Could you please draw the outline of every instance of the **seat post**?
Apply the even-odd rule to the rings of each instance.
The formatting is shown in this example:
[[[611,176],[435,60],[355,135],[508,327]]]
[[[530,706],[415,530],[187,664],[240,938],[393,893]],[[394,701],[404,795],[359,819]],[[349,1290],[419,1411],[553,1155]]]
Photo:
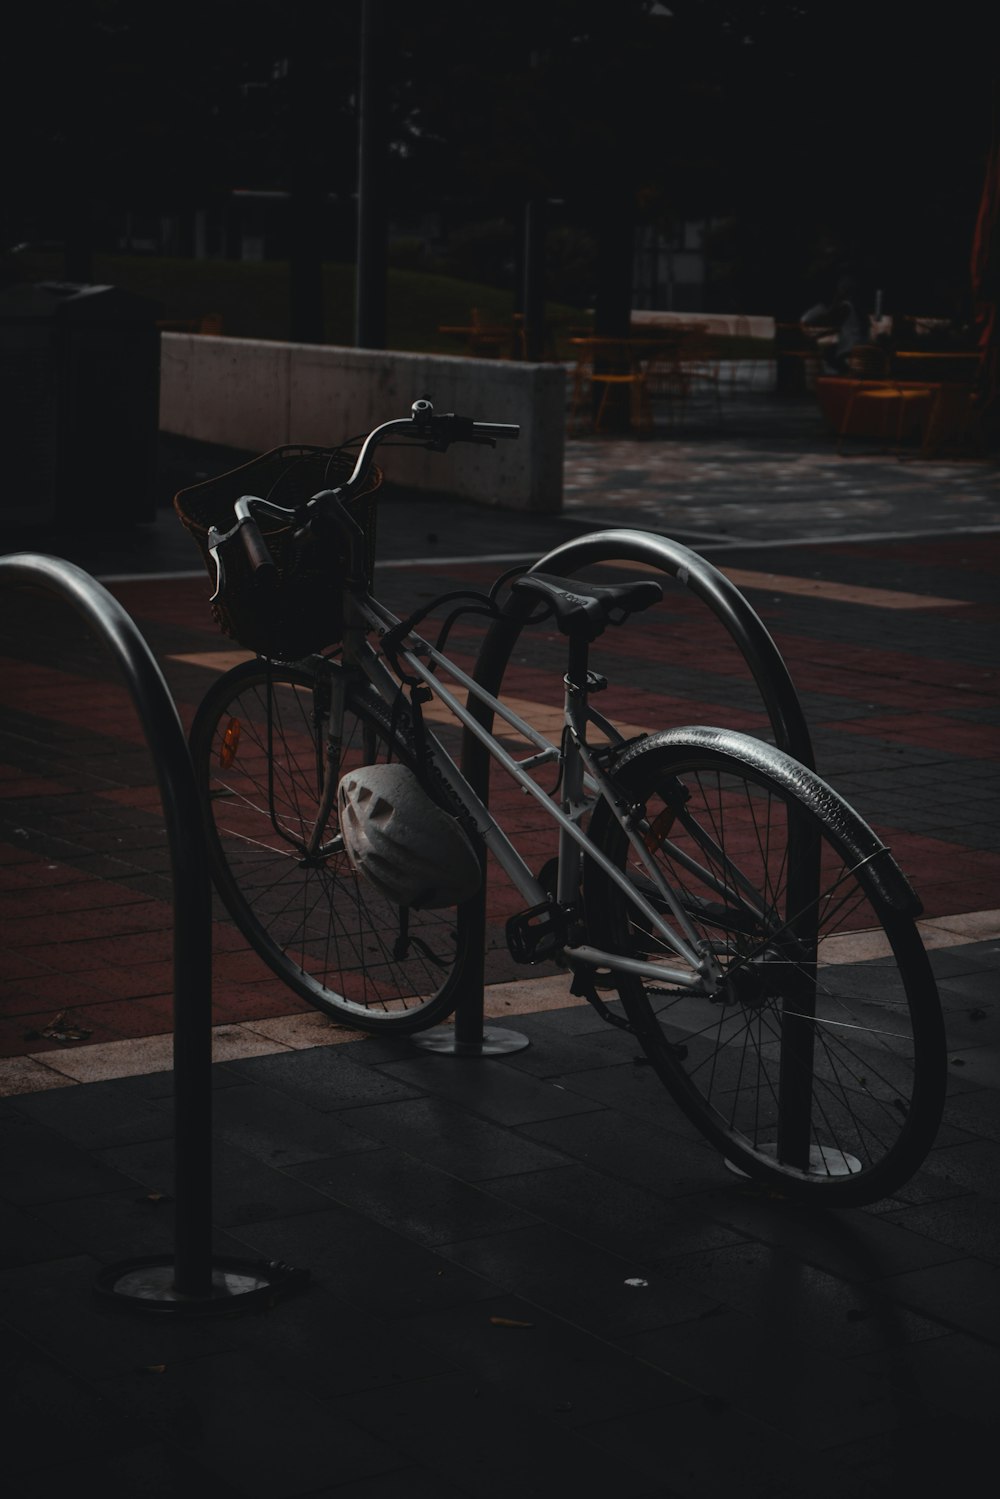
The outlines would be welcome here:
[[[590,642],[578,632],[574,632],[569,638],[568,665],[566,677],[567,689],[572,692],[586,692],[588,678],[589,650]]]

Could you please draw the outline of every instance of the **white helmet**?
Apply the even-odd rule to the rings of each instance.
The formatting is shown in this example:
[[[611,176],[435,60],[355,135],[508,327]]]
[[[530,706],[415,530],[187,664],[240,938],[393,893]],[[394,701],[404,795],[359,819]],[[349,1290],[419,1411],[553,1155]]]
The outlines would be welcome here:
[[[338,784],[339,827],[353,870],[366,879],[383,897],[395,905],[430,908],[454,905],[475,893],[481,882],[480,862],[468,836],[455,819],[432,801],[411,769],[399,763],[360,767],[347,773]]]

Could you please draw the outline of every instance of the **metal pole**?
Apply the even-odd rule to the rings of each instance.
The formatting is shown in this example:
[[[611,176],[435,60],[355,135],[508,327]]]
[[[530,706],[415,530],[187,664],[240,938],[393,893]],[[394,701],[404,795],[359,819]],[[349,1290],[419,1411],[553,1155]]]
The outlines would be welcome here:
[[[509,1054],[527,1048],[531,1042],[527,1036],[508,1027],[484,1024],[487,862],[484,850],[482,862],[482,881],[480,891],[460,908],[458,914],[459,934],[463,939],[462,950],[467,954],[454,1013],[454,1024],[433,1027],[412,1036],[412,1043],[417,1049],[451,1056],[482,1057]],[[481,798],[488,804],[488,785],[486,794]]]
[[[523,356],[526,361],[537,362],[543,358],[545,339],[545,295],[544,290],[546,201],[539,196],[526,201],[524,209],[523,279],[522,305],[523,325]]]
[[[358,156],[355,345],[360,348],[384,349],[386,345],[387,223],[385,168],[386,146],[386,119],[384,87],[377,49],[383,28],[383,0],[361,0],[360,68],[358,114]]]
[[[24,552],[0,558],[0,583],[32,587],[57,595],[82,615],[118,664],[141,722],[152,755],[165,819],[173,878],[174,928],[175,1256],[143,1258],[104,1270],[98,1280],[98,1293],[143,1310],[183,1312],[233,1310],[233,1298],[241,1298],[239,1308],[271,1298],[281,1283],[301,1282],[301,1274],[283,1266],[252,1265],[212,1258],[211,1233],[212,1151],[211,1144],[211,893],[200,800],[182,726],[162,673],[134,622],[114,597],[85,571],[62,559]]]
[[[415,1035],[412,1040],[417,1049],[457,1056],[481,1056],[502,1055],[525,1049],[531,1042],[524,1034],[505,1027],[484,1025],[484,1008],[487,880],[488,864],[484,853],[481,886],[477,895],[459,910],[459,920],[468,935],[468,950],[472,955],[462,983],[455,1009],[453,1026],[438,1026]],[[463,733],[461,770],[483,803],[488,806],[491,761],[488,750],[467,728]],[[501,661],[495,679],[498,688],[507,661],[520,629],[520,618],[516,626],[505,620],[497,621],[488,633],[487,640],[506,627],[503,646],[496,652]],[[492,730],[493,710],[470,695],[468,706],[470,713],[488,730]],[[532,606],[522,595],[512,594],[509,608],[525,618]]]
[[[289,186],[289,338],[294,342],[323,343],[325,334],[323,264],[325,243],[326,181],[326,121],[321,55],[329,45],[330,24],[324,12],[318,13],[310,6],[291,6],[291,43],[289,65],[289,122],[292,138]]]

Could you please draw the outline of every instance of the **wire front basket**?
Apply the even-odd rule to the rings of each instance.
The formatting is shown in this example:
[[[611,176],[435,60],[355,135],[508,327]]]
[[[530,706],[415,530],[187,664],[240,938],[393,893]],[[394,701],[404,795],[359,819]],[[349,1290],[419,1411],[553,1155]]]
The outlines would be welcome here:
[[[221,630],[249,650],[276,659],[294,659],[337,643],[342,633],[341,582],[347,561],[341,544],[331,531],[298,533],[295,526],[259,513],[256,518],[277,570],[277,582],[266,589],[259,588],[242,546],[227,550],[223,593],[210,607]],[[353,470],[354,458],[334,449],[284,445],[212,479],[179,491],[174,498],[175,511],[198,545],[213,585],[216,569],[208,545],[209,530],[214,527],[224,535],[235,525],[234,502],[250,494],[291,510],[320,491],[341,486]],[[381,470],[372,467],[364,489],[352,498],[348,506],[364,533],[369,584],[374,563],[376,524],[375,493],[382,482]]]

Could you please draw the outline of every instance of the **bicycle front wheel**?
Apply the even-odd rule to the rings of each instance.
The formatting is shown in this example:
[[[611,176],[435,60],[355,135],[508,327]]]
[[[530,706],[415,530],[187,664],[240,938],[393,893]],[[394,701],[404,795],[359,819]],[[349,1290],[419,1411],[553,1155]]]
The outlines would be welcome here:
[[[696,971],[636,911],[618,885],[591,860],[584,873],[590,942],[672,971],[664,980],[620,973],[616,982],[628,1017],[657,1072],[681,1107],[734,1168],[793,1197],[844,1207],[873,1201],[894,1191],[915,1171],[933,1142],[940,1121],[945,1085],[945,1041],[936,987],[913,916],[920,909],[902,874],[870,828],[817,776],[769,745],[726,731],[695,728],[660,733],[626,751],[612,774],[648,858],[676,898],[675,910],[605,802],[595,811],[590,835],[689,949],[713,954],[718,979],[688,987],[680,980]]]
[[[216,682],[197,712],[191,734],[192,759],[205,810],[209,854],[215,885],[233,919],[262,958],[294,991],[336,1021],[371,1031],[411,1032],[440,1020],[454,1007],[468,945],[459,906],[429,910],[394,906],[352,869],[338,832],[336,804],[325,819],[319,853],[309,851],[320,810],[326,760],[326,726],[330,681],[342,668],[324,660],[315,669],[251,661],[236,668]],[[387,710],[373,690],[352,683],[347,692],[340,772],[392,759],[412,764],[408,746],[390,724]]]

